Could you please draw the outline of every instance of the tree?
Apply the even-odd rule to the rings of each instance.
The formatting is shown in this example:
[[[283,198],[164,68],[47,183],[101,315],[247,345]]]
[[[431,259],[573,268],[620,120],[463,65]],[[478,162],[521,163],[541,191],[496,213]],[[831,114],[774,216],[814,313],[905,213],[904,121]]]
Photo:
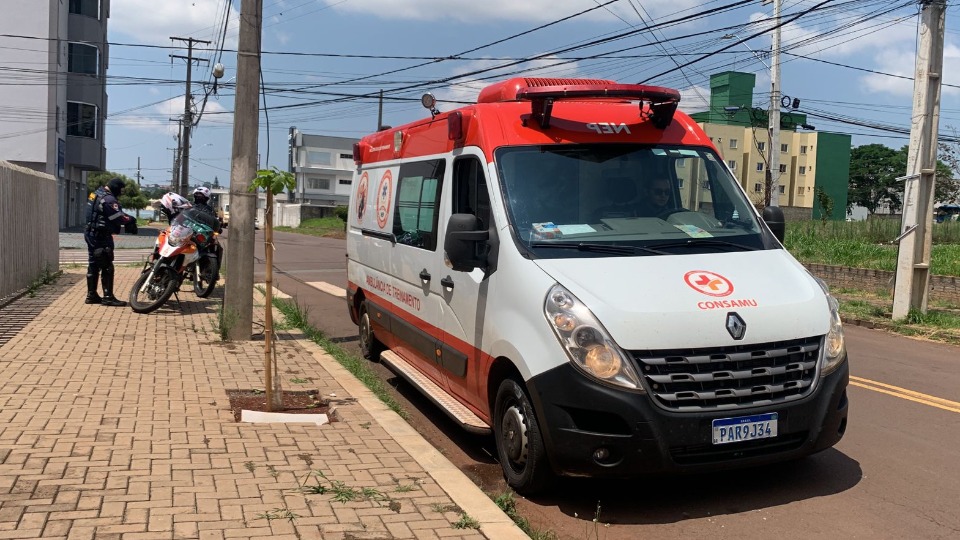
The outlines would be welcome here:
[[[267,404],[267,411],[271,412],[280,407],[282,403],[282,390],[279,385],[280,381],[276,373],[275,350],[273,346],[272,297],[273,235],[273,218],[274,196],[280,193],[285,189],[290,190],[294,189],[296,185],[294,174],[274,168],[258,170],[256,178],[251,182],[250,191],[254,192],[258,189],[265,189],[267,196],[265,214],[264,246],[265,250],[265,320],[264,324],[265,360],[264,367]]]
[[[851,152],[850,171],[850,179],[848,191],[848,210],[855,203],[865,208],[873,215],[880,206],[886,206],[892,214],[902,209],[903,200],[904,182],[896,178],[906,176],[909,147],[904,145],[899,151],[880,144],[870,144],[853,148]],[[958,186],[953,177],[951,167],[938,160],[936,170],[936,200],[949,200],[949,193],[957,194]],[[953,155],[960,158],[959,153]]]
[[[100,187],[106,185],[112,178],[119,178],[123,180],[125,185],[119,200],[121,207],[128,210],[137,210],[142,209],[148,206],[149,202],[148,198],[142,193],[136,181],[124,175],[107,171],[88,174],[87,181],[89,194],[93,192]]]

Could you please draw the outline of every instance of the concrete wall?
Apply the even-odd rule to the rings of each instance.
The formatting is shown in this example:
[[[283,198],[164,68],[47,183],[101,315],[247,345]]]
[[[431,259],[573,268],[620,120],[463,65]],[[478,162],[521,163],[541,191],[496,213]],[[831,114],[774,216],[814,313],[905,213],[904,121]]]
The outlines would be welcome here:
[[[46,269],[52,272],[58,270],[59,242],[57,220],[52,218],[56,213],[58,197],[56,180],[52,176],[0,161],[0,299],[32,284]]]
[[[816,264],[806,264],[805,266],[815,275],[828,283],[831,288],[848,288],[875,291],[885,290],[892,292],[894,284],[894,272],[887,271]],[[960,302],[960,278],[949,276],[932,275],[930,281],[929,299],[951,302]]]

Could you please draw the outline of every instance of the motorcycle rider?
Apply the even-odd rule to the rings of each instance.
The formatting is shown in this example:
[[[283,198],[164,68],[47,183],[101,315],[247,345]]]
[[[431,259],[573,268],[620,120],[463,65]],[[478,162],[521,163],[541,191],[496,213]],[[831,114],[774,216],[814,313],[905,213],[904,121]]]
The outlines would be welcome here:
[[[158,210],[167,218],[168,223],[172,223],[173,219],[182,211],[192,206],[188,200],[182,196],[174,192],[168,192],[162,196],[158,203],[154,203]]]
[[[193,191],[194,202],[193,207],[209,215],[217,220],[218,225],[215,232],[222,233],[222,222],[214,209],[209,205],[210,197],[210,191],[208,187],[200,186]],[[222,261],[223,248],[211,238],[209,242],[203,245],[199,245],[198,248],[203,254],[212,249],[217,259],[216,271],[213,277],[213,281],[219,280],[219,261]]]
[[[114,244],[113,235],[121,233],[121,226],[129,234],[137,234],[137,224],[135,218],[123,212],[118,200],[124,186],[124,181],[120,178],[112,178],[106,186],[101,186],[90,196],[87,213],[87,224],[84,237],[88,247],[87,292],[85,303],[119,307],[125,306],[126,302],[118,300],[113,294],[114,276]],[[103,296],[99,296],[97,292],[98,276],[102,284]]]

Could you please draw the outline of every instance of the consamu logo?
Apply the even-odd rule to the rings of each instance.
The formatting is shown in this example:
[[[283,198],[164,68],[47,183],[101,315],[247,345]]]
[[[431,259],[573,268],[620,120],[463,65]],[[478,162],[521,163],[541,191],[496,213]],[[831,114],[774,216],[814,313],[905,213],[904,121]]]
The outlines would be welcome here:
[[[589,129],[594,131],[599,134],[612,134],[624,132],[628,134],[632,134],[629,128],[624,122],[619,124],[606,122],[602,122],[598,123],[587,123],[586,126]]]

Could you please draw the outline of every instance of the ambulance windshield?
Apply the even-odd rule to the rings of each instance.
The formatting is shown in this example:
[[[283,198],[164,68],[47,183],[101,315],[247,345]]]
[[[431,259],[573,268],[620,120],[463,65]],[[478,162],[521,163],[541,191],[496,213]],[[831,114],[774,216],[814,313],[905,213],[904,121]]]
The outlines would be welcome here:
[[[516,239],[539,256],[548,257],[588,256],[592,253],[610,256],[612,246],[643,249],[623,249],[624,255],[665,253],[674,254],[763,249],[779,246],[767,239],[752,207],[725,164],[711,149],[691,147],[592,144],[510,147],[500,148],[496,154],[498,173]],[[577,250],[563,249],[577,245]]]

